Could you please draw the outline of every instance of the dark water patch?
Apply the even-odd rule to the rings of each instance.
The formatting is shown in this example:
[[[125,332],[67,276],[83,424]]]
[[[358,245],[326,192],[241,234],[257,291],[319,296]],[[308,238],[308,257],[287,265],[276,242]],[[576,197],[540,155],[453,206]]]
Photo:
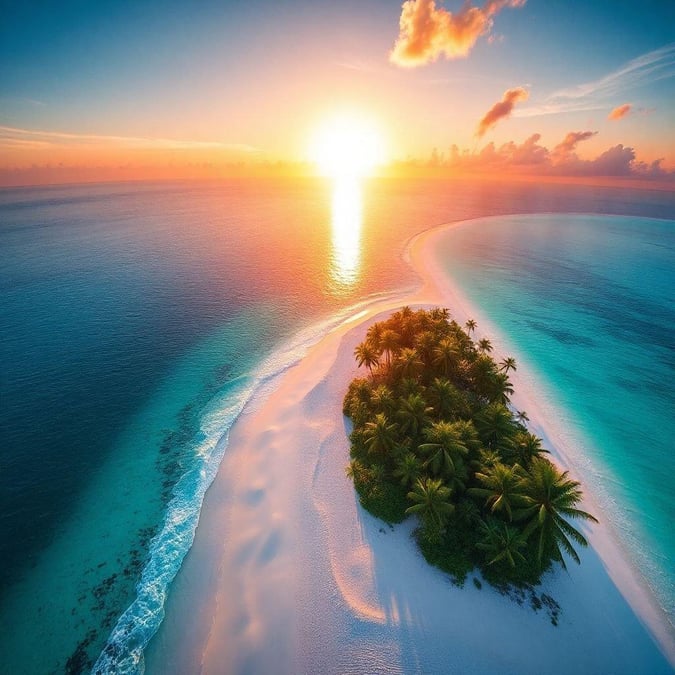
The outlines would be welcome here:
[[[113,566],[116,571],[101,578],[101,571],[112,566],[106,560],[85,573],[100,578],[93,586],[89,580],[82,586],[90,589],[88,594],[84,589],[77,607],[71,611],[84,616],[81,625],[82,635],[75,649],[66,662],[66,672],[90,672],[118,618],[134,599],[136,585],[140,582],[142,572],[148,560],[151,543],[157,533],[161,516],[174,491],[177,482],[185,471],[186,451],[191,446],[199,425],[199,414],[205,401],[214,393],[210,389],[198,400],[184,406],[176,417],[178,425],[172,429],[166,429],[159,444],[156,462],[156,474],[162,476],[160,497],[157,501],[155,511],[147,513],[145,519],[148,524],[137,529],[129,539],[129,547],[126,554],[116,559]]]
[[[557,341],[563,344],[572,345],[593,346],[596,342],[588,336],[583,336],[556,326],[551,325],[541,321],[527,320],[525,324],[536,331],[549,335]]]
[[[610,379],[618,386],[628,391],[635,392],[639,392],[644,385],[641,383],[639,379],[630,379],[616,375],[615,375]]]
[[[598,384],[590,377],[586,376],[582,369],[576,368],[560,363],[556,363],[554,367],[554,371],[557,379],[571,384],[576,392],[581,392],[585,395],[591,395],[599,390]]]

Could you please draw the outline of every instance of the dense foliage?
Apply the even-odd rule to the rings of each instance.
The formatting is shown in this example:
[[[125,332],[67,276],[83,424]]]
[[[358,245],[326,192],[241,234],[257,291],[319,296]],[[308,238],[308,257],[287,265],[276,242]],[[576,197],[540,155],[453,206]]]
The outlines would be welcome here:
[[[426,558],[462,581],[468,571],[478,565],[486,579],[498,584],[517,582],[534,583],[555,560],[565,566],[564,554],[579,563],[574,545],[587,546],[586,538],[568,521],[576,518],[595,521],[594,517],[576,507],[581,498],[579,484],[545,458],[541,440],[527,430],[525,412],[512,413],[508,406],[513,389],[507,373],[517,367],[513,357],[497,363],[489,356],[492,346],[487,338],[474,342],[470,336],[477,324],[469,319],[464,330],[444,309],[416,310],[405,307],[386,320],[370,326],[365,341],[355,348],[356,361],[368,371],[367,377],[352,380],[344,400],[344,412],[352,421],[350,475],[366,509],[389,522],[401,522],[409,513],[419,517],[418,541]]]

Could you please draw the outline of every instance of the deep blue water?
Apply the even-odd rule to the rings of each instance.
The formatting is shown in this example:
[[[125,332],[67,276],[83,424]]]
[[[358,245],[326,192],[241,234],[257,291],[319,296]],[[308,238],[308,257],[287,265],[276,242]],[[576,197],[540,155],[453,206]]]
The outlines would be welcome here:
[[[674,216],[675,199],[672,193],[552,185],[392,180],[371,181],[364,190],[360,209],[346,209],[357,219],[353,250],[336,237],[331,224],[341,217],[325,181],[297,180],[115,184],[0,190],[0,422],[2,433],[0,460],[0,663],[11,673],[81,672],[89,670],[110,637],[108,657],[117,663],[141,650],[162,618],[162,601],[190,543],[202,497],[226,447],[227,430],[245,401],[265,377],[284,368],[343,311],[379,295],[404,290],[417,282],[399,256],[408,237],[442,222],[498,214],[571,210],[664,218]]]
[[[449,230],[438,253],[471,302],[519,354],[524,354],[562,413],[574,422],[566,427],[582,445],[589,475],[599,495],[603,517],[611,520],[637,566],[655,590],[671,621],[675,620],[675,538],[671,532],[675,516],[675,415],[675,337],[675,221],[633,217],[549,214],[533,216],[512,216],[478,221]]]

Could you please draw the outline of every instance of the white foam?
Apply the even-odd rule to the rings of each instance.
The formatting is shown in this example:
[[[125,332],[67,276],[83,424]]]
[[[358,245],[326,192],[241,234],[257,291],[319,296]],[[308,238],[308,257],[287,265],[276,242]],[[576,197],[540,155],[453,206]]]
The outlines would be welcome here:
[[[200,430],[193,442],[193,455],[200,458],[177,482],[167,509],[162,528],[150,543],[148,559],[138,584],[136,598],[119,618],[93,668],[93,673],[114,673],[127,674],[144,672],[143,650],[158,628],[164,616],[164,606],[170,585],[193,541],[205,493],[213,481],[228,445],[230,428],[246,407],[247,413],[254,412],[274,389],[276,380],[301,360],[310,348],[326,334],[347,320],[353,320],[354,314],[362,316],[367,306],[382,302],[390,294],[377,294],[358,304],[350,307],[319,323],[306,327],[280,346],[257,367],[253,375],[242,376],[228,383],[227,391],[216,396],[208,403],[200,421]]]

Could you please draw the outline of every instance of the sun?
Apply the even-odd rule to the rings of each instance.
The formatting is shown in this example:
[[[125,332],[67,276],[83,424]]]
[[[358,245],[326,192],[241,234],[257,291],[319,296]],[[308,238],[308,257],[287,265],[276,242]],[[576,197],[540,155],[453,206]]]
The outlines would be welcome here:
[[[343,113],[332,117],[323,122],[316,130],[310,141],[309,154],[311,161],[315,163],[322,174],[336,179],[349,178],[360,178],[370,175],[376,167],[384,162],[384,148],[381,134],[376,124],[367,117],[351,113]]]

